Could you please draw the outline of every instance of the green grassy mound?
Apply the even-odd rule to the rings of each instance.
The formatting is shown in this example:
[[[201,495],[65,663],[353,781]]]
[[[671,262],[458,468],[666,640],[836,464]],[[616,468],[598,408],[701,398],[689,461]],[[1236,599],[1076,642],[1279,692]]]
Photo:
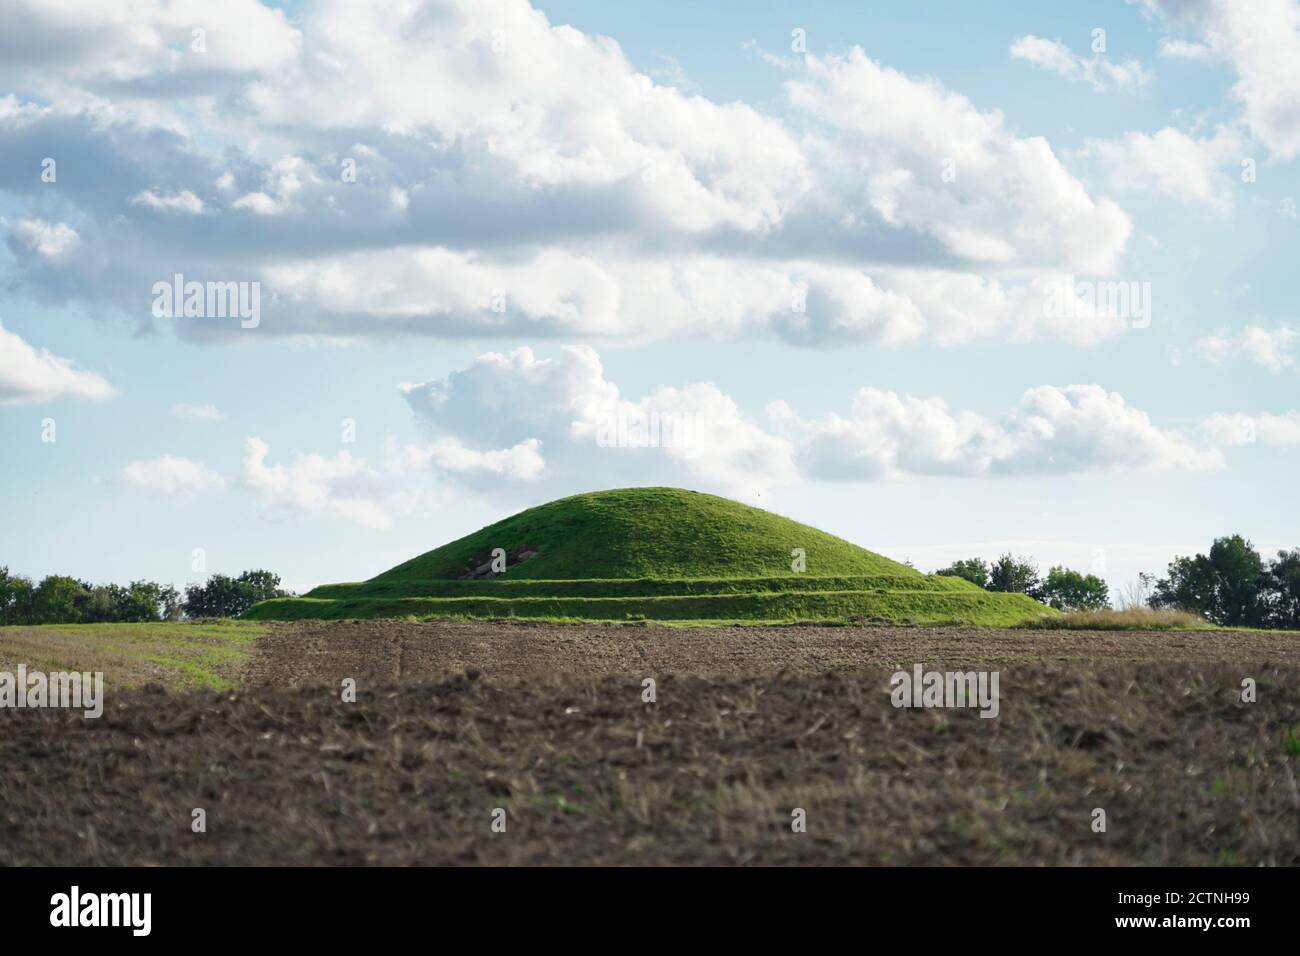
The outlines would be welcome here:
[[[720,497],[678,489],[650,488],[606,491],[565,498],[523,512],[404,563],[365,582],[320,586],[303,597],[263,602],[247,612],[248,619],[273,620],[404,617],[431,618],[518,618],[607,621],[740,622],[847,621],[857,619],[1008,626],[1055,613],[1022,595],[992,594],[958,578],[930,576],[806,525]],[[510,555],[504,574],[482,574],[496,547]],[[791,552],[803,548],[807,570],[793,572]]]
[[[657,578],[661,579],[790,576],[791,549],[804,548],[809,575],[916,575],[913,569],[797,522],[724,498],[674,488],[615,489],[570,497],[532,508],[415,558],[376,577],[373,581],[455,579],[499,547],[511,552],[530,546],[540,548],[537,556],[507,570],[508,578],[541,580]]]

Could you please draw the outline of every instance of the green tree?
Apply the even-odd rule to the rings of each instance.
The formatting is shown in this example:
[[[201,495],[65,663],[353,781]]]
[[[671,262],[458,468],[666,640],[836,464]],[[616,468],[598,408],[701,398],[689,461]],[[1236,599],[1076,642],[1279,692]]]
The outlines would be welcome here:
[[[30,579],[10,573],[8,567],[0,567],[0,625],[11,625],[31,623],[32,608],[35,589]]]
[[[240,587],[235,579],[227,575],[213,573],[205,583],[188,585],[185,592],[184,611],[187,618],[228,617],[235,616],[244,609],[240,599]]]
[[[162,619],[164,604],[163,596],[164,590],[162,586],[154,582],[144,581],[134,581],[126,588],[120,590],[117,603],[115,620],[126,622],[154,622]]]
[[[983,588],[987,588],[989,581],[989,565],[979,557],[956,561],[952,565],[934,572],[938,575],[960,577]]]
[[[1174,608],[1207,615],[1214,602],[1214,574],[1208,558],[1202,554],[1194,557],[1178,556],[1169,564],[1166,577],[1157,581],[1150,602],[1153,608]]]
[[[51,575],[43,579],[37,587],[33,598],[32,623],[46,624],[69,623],[80,622],[86,589],[80,581],[67,576]]]
[[[1109,594],[1106,582],[1094,575],[1084,575],[1077,571],[1058,566],[1050,569],[1042,588],[1042,599],[1051,607],[1066,611],[1085,611],[1098,610],[1109,606]]]
[[[1266,622],[1269,626],[1288,629],[1300,629],[1300,548],[1289,551],[1279,551],[1276,559],[1270,562],[1264,578],[1264,598],[1266,610]]]
[[[124,589],[117,585],[111,584],[97,587],[86,582],[79,582],[80,590],[75,598],[76,610],[76,620],[82,623],[104,623],[119,621],[118,610]]]
[[[1208,555],[1198,554],[1193,557],[1178,556],[1168,567],[1168,576],[1157,582],[1151,601],[1153,607],[1178,608],[1202,614],[1214,623],[1230,626],[1257,626],[1265,620],[1267,610],[1264,589],[1268,582],[1263,559],[1248,541],[1239,534],[1215,539]]]
[[[990,566],[988,587],[989,591],[1024,593],[1036,599],[1041,598],[1041,583],[1037,567],[1030,558],[1015,558],[1009,553],[1003,555]]]
[[[217,574],[212,575],[204,585],[187,585],[184,604],[185,615],[190,618],[209,617],[238,617],[254,604],[271,598],[285,596],[286,592],[279,589],[280,578],[266,570],[244,571],[238,578]]]
[[[242,573],[237,580],[245,588],[250,601],[249,607],[254,603],[287,595],[284,591],[280,589],[280,577],[266,570],[250,570]]]
[[[1211,548],[1209,557],[1216,576],[1216,599],[1213,612],[1223,624],[1257,626],[1262,623],[1264,609],[1261,600],[1261,588],[1264,563],[1259,553],[1239,534],[1215,540]]]
[[[183,615],[183,599],[179,591],[172,584],[161,587],[160,596],[160,613],[163,621],[180,621]]]
[[[116,584],[94,585],[68,576],[50,575],[35,587],[29,579],[11,573],[7,567],[0,567],[0,625],[176,621],[181,619],[185,611],[185,600],[174,586],[142,580],[124,586]],[[235,616],[257,601],[286,594],[279,587],[279,578],[270,571],[247,571],[236,579],[219,576],[207,587],[199,586],[194,597],[196,603],[190,616]]]

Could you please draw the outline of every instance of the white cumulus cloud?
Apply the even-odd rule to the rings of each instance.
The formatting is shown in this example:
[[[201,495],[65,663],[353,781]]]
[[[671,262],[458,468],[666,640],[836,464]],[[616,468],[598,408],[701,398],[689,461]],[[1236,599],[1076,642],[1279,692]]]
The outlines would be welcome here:
[[[1233,357],[1244,357],[1275,374],[1287,369],[1297,367],[1298,361],[1297,346],[1300,346],[1300,333],[1285,323],[1272,329],[1251,325],[1236,333],[1224,332],[1202,337],[1195,342],[1194,349],[1199,355],[1218,366]]]
[[[653,482],[702,486],[745,497],[804,478],[837,481],[869,481],[918,475],[981,477],[1014,474],[1053,474],[1111,470],[1201,470],[1224,464],[1219,448],[1152,422],[1147,414],[1097,385],[1043,386],[1027,390],[1015,407],[999,417],[950,408],[942,397],[921,398],[867,387],[855,392],[848,413],[802,418],[783,400],[771,402],[762,420],[745,413],[732,398],[709,382],[661,387],[638,399],[627,398],[606,378],[598,355],[588,347],[569,347],[554,359],[538,359],[530,349],[482,355],[467,368],[422,385],[404,386],[405,397],[435,443],[423,449],[405,449],[403,457],[454,478],[458,463],[447,450],[465,457],[464,471],[481,474],[486,456],[518,449],[521,442],[538,441],[546,451],[545,474],[516,474],[505,468],[492,470],[502,478],[550,479],[571,487],[576,480],[607,485]]]
[[[111,397],[115,392],[113,386],[101,375],[80,369],[70,360],[30,345],[15,333],[6,330],[0,324],[0,405],[11,405],[41,403],[67,397],[99,401]]]
[[[186,26],[198,7],[144,0],[125,13],[74,15],[64,5],[20,1],[0,11],[0,36],[24,36],[23,43],[0,41],[0,73],[38,101],[0,100],[0,152],[56,137],[84,167],[114,170],[114,189],[67,191],[69,226],[25,212],[17,235],[19,284],[44,301],[79,301],[138,315],[138,289],[174,273],[262,283],[267,315],[258,335],[501,337],[535,336],[570,340],[771,337],[815,347],[863,340],[888,345],[924,338],[951,343],[1036,330],[1082,344],[1104,333],[1038,322],[1030,289],[1050,275],[1112,273],[1133,227],[1114,200],[1091,194],[1042,136],[1020,136],[1001,115],[930,79],[893,69],[858,48],[793,60],[780,105],[711,101],[637,70],[614,40],[553,23],[525,0],[375,0],[361,13],[346,0],[320,0],[289,22],[279,11],[241,0],[204,19],[206,50],[197,50]],[[179,324],[177,334],[207,341],[238,333],[238,323]],[[927,295],[932,280],[972,300]],[[186,217],[208,215],[217,229],[186,229]],[[17,199],[39,208],[29,190]]]
[[[663,387],[638,399],[623,399],[617,386],[607,380],[598,354],[588,346],[563,347],[556,359],[538,359],[530,348],[480,355],[470,366],[435,381],[403,387],[405,397],[431,439],[431,446],[421,457],[440,474],[454,477],[463,470],[462,461],[478,467],[494,455],[514,466],[492,470],[501,477],[529,480],[548,479],[569,488],[573,482],[597,480],[606,485],[659,481],[697,485],[745,496],[792,479],[794,472],[789,443],[766,432],[741,411],[731,398],[708,383],[694,383],[681,388]],[[545,449],[545,474],[537,458]]]
[[[13,237],[28,248],[46,259],[58,259],[79,243],[80,237],[76,230],[62,222],[50,222],[37,218],[22,218],[14,223],[10,231]]]
[[[372,529],[383,529],[391,526],[392,520],[381,501],[382,487],[381,476],[362,459],[354,458],[348,451],[340,451],[331,459],[316,453],[297,453],[290,465],[268,463],[269,445],[258,437],[246,439],[243,466],[243,484],[256,493],[266,506],[315,514],[320,513],[334,515]]]
[[[1202,421],[1200,428],[1210,442],[1216,446],[1229,447],[1257,443],[1270,446],[1286,446],[1300,444],[1300,411],[1290,411],[1281,415],[1269,413],[1254,415],[1239,413],[1218,413]]]
[[[827,130],[806,145],[822,169],[819,179],[827,199],[853,210],[869,209],[889,225],[931,237],[949,256],[986,265],[1028,264],[1095,272],[1111,271],[1132,230],[1130,219],[1111,199],[1092,199],[1080,181],[1067,171],[1043,137],[1020,138],[1009,131],[1000,111],[980,111],[967,98],[929,79],[915,79],[873,60],[856,47],[846,56],[807,57],[807,76],[786,81],[791,104],[823,122]]]
[[[915,475],[983,476],[1005,474],[1047,474],[1119,469],[1152,470],[1213,468],[1223,464],[1218,451],[1203,448],[1176,432],[1154,426],[1147,414],[1127,404],[1121,396],[1095,385],[1043,386],[1027,390],[1018,405],[997,420],[969,411],[951,409],[941,397],[921,398],[864,387],[855,394],[849,413],[812,420],[798,418],[785,402],[775,402],[769,409],[773,423],[798,446],[800,463],[809,475],[829,480],[867,480]]]
[[[224,414],[213,404],[196,405],[184,403],[178,403],[172,409],[172,416],[179,418],[198,421],[216,422],[224,420]]]
[[[203,201],[195,194],[187,189],[169,194],[162,194],[147,190],[137,193],[130,201],[130,205],[143,205],[161,212],[175,212],[196,215],[202,214],[204,208]]]
[[[1196,58],[1218,57],[1230,63],[1238,76],[1232,92],[1242,108],[1242,115],[1254,138],[1265,146],[1273,157],[1287,161],[1300,155],[1300,4],[1293,0],[1194,0],[1141,0],[1146,9],[1157,12],[1171,28],[1195,35],[1196,41],[1166,48],[1184,53],[1195,51]]]
[[[121,469],[119,479],[124,485],[138,490],[167,495],[177,495],[224,487],[226,482],[219,474],[201,462],[182,457],[164,455],[156,459],[130,462]]]
[[[1232,189],[1243,152],[1243,144],[1236,132],[1226,127],[1220,127],[1213,136],[1198,138],[1167,126],[1154,133],[1130,132],[1114,140],[1088,139],[1084,153],[1100,161],[1112,185],[1118,190],[1137,191],[1153,190],[1181,202],[1204,204],[1221,213],[1231,212],[1233,202]]]
[[[1018,39],[1009,47],[1011,56],[1068,79],[1084,81],[1097,90],[1137,88],[1149,82],[1150,75],[1137,60],[1114,61],[1104,54],[1096,54],[1086,58],[1075,53],[1059,40],[1052,40],[1026,34]]]

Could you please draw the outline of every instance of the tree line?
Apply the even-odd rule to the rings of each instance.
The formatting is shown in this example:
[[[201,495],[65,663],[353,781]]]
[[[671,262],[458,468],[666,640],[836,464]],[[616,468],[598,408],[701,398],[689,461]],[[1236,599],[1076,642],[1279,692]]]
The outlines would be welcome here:
[[[1265,559],[1240,534],[1216,539],[1208,554],[1177,558],[1169,565],[1167,576],[1154,583],[1149,603],[1154,607],[1176,607],[1203,614],[1211,622],[1226,625],[1291,629],[1300,628],[1300,549],[1277,552],[1273,559]]]
[[[1300,629],[1300,549],[1278,551],[1275,558],[1265,559],[1243,535],[1217,537],[1207,554],[1174,557],[1163,578],[1145,572],[1122,599],[1124,605],[1188,611],[1222,626]],[[961,577],[991,591],[1024,593],[1055,608],[1066,611],[1097,610],[1110,606],[1111,596],[1105,580],[1060,566],[1052,567],[1044,579],[1032,559],[1005,554],[992,563],[975,558],[955,562],[935,574]]]
[[[260,600],[290,595],[280,588],[280,577],[266,570],[247,570],[236,577],[214,574],[201,584],[189,584],[182,595],[175,587],[150,581],[136,581],[124,586],[115,584],[96,585],[70,576],[49,575],[37,583],[26,577],[10,573],[8,567],[0,567],[0,625],[23,625],[89,623],[139,623],[217,617],[237,617]]]
[[[1065,611],[1096,610],[1110,606],[1110,595],[1107,583],[1095,575],[1082,573],[1060,566],[1052,567],[1045,578],[1041,577],[1037,566],[1031,559],[1005,554],[992,563],[976,558],[961,560],[934,573],[939,575],[960,577],[990,591],[1023,593],[1052,607]]]

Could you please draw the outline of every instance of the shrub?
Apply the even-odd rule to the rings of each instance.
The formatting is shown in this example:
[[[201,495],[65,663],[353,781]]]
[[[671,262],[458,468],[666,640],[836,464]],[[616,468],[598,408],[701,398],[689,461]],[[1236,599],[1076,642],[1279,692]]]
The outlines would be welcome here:
[[[191,618],[210,617],[238,617],[255,604],[273,598],[290,596],[279,588],[280,580],[278,576],[266,570],[244,571],[237,579],[219,574],[212,575],[206,583],[187,585],[183,607],[186,616]]]
[[[972,558],[955,562],[948,567],[935,572],[937,575],[959,577],[984,588],[988,588],[989,580],[989,566],[981,558]]]
[[[1041,589],[1042,600],[1050,606],[1062,611],[1095,611],[1109,607],[1109,594],[1107,584],[1095,575],[1084,575],[1079,572],[1058,566],[1050,569],[1048,576]]]
[[[1206,628],[1210,626],[1204,618],[1186,611],[1145,608],[1134,608],[1115,610],[1107,608],[1093,611],[1082,611],[1044,618],[1020,626],[1034,628],[1100,630],[1174,630]]]

